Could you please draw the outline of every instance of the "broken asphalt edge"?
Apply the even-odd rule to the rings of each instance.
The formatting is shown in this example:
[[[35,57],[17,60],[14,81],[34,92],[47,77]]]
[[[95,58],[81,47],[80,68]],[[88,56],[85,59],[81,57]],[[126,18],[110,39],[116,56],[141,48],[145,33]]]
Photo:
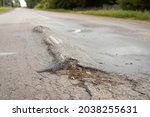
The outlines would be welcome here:
[[[41,33],[43,35],[43,39],[44,43],[48,46],[48,51],[50,55],[52,55],[54,64],[55,64],[53,68],[46,69],[44,70],[38,71],[39,73],[42,72],[46,72],[50,71],[54,72],[60,69],[62,69],[63,65],[69,62],[74,62],[77,66],[82,68],[91,70],[92,71],[98,71],[102,72],[106,74],[110,74],[108,72],[101,70],[97,67],[94,65],[91,66],[91,65],[81,63],[77,58],[75,58],[72,56],[67,55],[67,57],[64,53],[63,55],[63,51],[60,50],[63,48],[62,43],[63,45],[63,41],[62,40],[57,38],[57,39],[51,34],[52,32],[48,27],[44,27],[44,26],[39,25],[33,28],[33,32]]]

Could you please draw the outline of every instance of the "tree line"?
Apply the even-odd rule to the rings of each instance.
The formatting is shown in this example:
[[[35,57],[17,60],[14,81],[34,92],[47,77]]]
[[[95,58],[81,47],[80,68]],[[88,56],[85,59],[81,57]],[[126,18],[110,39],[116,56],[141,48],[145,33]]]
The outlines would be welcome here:
[[[28,7],[31,8],[35,7],[35,6],[39,8],[49,9],[54,8],[62,8],[66,9],[83,8],[96,7],[100,7],[105,4],[108,5],[118,4],[122,9],[137,10],[149,10],[150,8],[150,0],[26,0],[27,4]]]
[[[7,6],[14,7],[20,7],[20,3],[19,0],[0,0],[0,7],[4,6],[2,7],[9,7]]]

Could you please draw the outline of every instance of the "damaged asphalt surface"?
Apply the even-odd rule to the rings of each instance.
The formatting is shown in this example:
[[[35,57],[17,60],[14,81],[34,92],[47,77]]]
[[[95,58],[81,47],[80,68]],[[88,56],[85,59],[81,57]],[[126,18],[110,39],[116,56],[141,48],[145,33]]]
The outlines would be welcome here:
[[[49,12],[24,9],[15,9],[13,11],[0,15],[0,99],[150,99],[150,48],[150,22],[135,21],[89,16],[70,14]]]

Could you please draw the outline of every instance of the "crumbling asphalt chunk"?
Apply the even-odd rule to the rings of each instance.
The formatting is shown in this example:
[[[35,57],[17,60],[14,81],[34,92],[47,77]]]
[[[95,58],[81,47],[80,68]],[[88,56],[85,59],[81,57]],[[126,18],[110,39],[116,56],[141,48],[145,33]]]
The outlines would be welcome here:
[[[80,76],[91,76],[90,71],[97,71],[104,72],[104,71],[94,68],[93,68],[86,66],[80,65],[78,60],[74,58],[71,57],[67,57],[60,51],[61,45],[55,42],[55,40],[51,38],[51,29],[50,31],[47,27],[39,26],[38,26],[33,29],[34,32],[42,33],[44,36],[43,41],[44,39],[45,44],[48,46],[48,50],[49,54],[53,57],[53,63],[52,67],[48,69],[44,69],[36,72],[39,72],[37,73],[47,72],[51,72],[55,73],[60,70],[68,70],[69,72],[68,74],[70,78],[74,79],[75,77],[75,79],[79,77]]]

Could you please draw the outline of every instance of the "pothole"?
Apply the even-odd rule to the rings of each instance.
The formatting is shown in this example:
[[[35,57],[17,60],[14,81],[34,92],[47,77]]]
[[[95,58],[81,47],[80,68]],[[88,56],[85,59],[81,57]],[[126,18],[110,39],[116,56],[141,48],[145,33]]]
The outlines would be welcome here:
[[[81,65],[79,61],[80,60],[75,59],[71,57],[67,57],[60,52],[61,45],[57,43],[53,42],[53,41],[50,37],[51,31],[49,28],[41,26],[38,26],[33,29],[34,32],[43,33],[44,35],[44,41],[45,43],[48,47],[49,54],[53,57],[53,64],[51,68],[40,70],[36,72],[40,73],[45,72],[49,72],[54,73],[58,75],[66,75],[71,79],[77,79],[81,80],[83,78],[92,78],[96,79],[95,83],[99,84],[100,83],[110,83],[114,85],[117,84],[129,83],[133,82],[125,77],[126,76],[114,74],[108,73],[104,71],[100,70],[99,69],[86,66]]]
[[[114,85],[129,84],[132,86],[133,86],[137,83],[132,80],[130,80],[124,75],[120,75],[112,73],[108,73],[104,71],[94,68],[88,67],[81,65],[80,64],[77,60],[71,58],[67,58],[63,64],[62,62],[63,66],[58,67],[58,66],[56,67],[60,69],[51,69],[47,70],[47,72],[51,72],[56,74],[57,75],[67,75],[69,79],[73,79],[73,80],[77,79],[83,81],[83,79],[89,80],[88,79],[88,78],[93,79],[94,79],[92,83],[96,84],[94,85],[101,84],[110,84],[116,86]]]
[[[95,87],[92,89],[94,90],[98,90],[94,88],[98,88],[99,91],[103,89],[99,89],[99,86],[103,86],[103,84],[105,88],[108,92],[112,93],[113,97],[117,99],[117,97],[123,95],[123,96],[128,95],[128,99],[131,95],[132,99],[136,98],[136,95],[140,96],[137,98],[140,99],[142,93],[135,90],[136,84],[138,83],[133,80],[127,79],[129,78],[124,75],[111,73],[108,73],[99,69],[92,67],[85,66],[80,64],[80,61],[74,58],[67,56],[64,55],[60,50],[62,46],[61,47],[61,42],[60,44],[53,42],[54,41],[50,38],[51,32],[51,30],[46,30],[49,28],[45,28],[41,26],[42,27],[37,27],[32,30],[36,31],[36,32],[44,34],[44,41],[47,46],[48,46],[48,50],[49,54],[53,57],[53,66],[50,68],[37,71],[38,73],[49,72],[50,72],[59,76],[63,76],[64,75],[69,77],[67,78],[74,80],[78,80],[79,82],[80,83],[76,84],[77,86],[85,88],[87,92],[91,92],[90,93],[88,94],[92,95],[94,94],[89,94],[92,92],[90,89],[90,87]],[[93,85],[88,86],[88,82],[89,82]],[[143,96],[144,100],[146,98],[144,96],[147,94],[143,94]],[[95,94],[99,94],[98,92]],[[118,86],[119,88],[119,89],[117,88]],[[119,98],[122,99],[124,98]],[[121,93],[120,91],[121,89]],[[125,95],[124,93],[125,91]]]

